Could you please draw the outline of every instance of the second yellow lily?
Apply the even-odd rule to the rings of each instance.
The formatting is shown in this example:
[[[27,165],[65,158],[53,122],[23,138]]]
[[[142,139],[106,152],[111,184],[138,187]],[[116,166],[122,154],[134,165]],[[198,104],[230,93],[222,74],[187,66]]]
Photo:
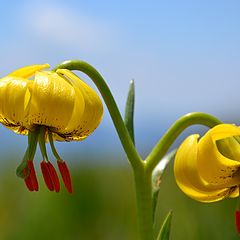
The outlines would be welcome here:
[[[240,130],[237,126],[229,124],[221,124],[209,130],[199,141],[199,134],[189,135],[178,149],[175,159],[174,168],[174,172],[177,184],[184,193],[195,200],[203,202],[214,202],[229,197],[236,197],[239,195],[240,175],[240,145],[237,138],[240,134]]]

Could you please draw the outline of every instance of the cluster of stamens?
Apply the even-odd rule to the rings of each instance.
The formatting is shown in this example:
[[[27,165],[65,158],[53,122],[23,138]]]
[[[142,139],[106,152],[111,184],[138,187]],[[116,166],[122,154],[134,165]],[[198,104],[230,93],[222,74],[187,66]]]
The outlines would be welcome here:
[[[34,131],[29,133],[28,138],[28,147],[26,151],[25,155],[20,165],[17,169],[17,175],[23,178],[26,185],[29,191],[39,191],[39,186],[33,162],[34,157],[36,150],[37,144],[39,144],[43,159],[40,165],[43,176],[44,181],[48,189],[51,191],[60,192],[60,182],[56,171],[53,165],[49,160],[46,150],[46,145],[45,147],[47,136],[49,141],[53,154],[57,160],[58,169],[62,178],[64,184],[68,192],[72,194],[72,185],[71,176],[65,161],[61,159],[56,150],[53,141],[52,134],[47,127],[43,126],[38,126]]]

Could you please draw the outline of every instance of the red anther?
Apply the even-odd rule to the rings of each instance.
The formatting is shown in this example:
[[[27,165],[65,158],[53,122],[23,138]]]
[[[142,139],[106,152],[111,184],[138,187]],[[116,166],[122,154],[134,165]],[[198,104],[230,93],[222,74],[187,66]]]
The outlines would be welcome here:
[[[52,182],[54,186],[55,191],[58,192],[60,191],[60,184],[57,173],[53,165],[49,162],[47,162],[47,165],[49,170],[50,176],[52,180]]]
[[[29,176],[27,177],[30,177],[32,186],[34,187],[32,188],[36,191],[38,191],[39,188],[37,179],[36,174],[33,163],[33,161],[31,160],[27,162],[28,169],[30,170]]]
[[[57,161],[58,167],[60,172],[65,186],[69,193],[72,193],[73,192],[72,188],[72,184],[71,177],[70,173],[66,164],[64,161]]]
[[[28,174],[28,175],[24,180],[26,187],[27,185],[28,190],[32,192],[33,190],[34,192],[34,186],[33,188],[32,182],[30,176],[30,174]],[[27,174],[26,171],[27,173],[27,169],[22,170],[25,171],[23,172]]]
[[[240,234],[240,211],[236,210],[235,213],[235,223],[238,234]]]
[[[43,176],[45,183],[50,191],[54,191],[54,186],[50,173],[48,166],[48,164],[44,161],[42,161],[41,164],[41,168]]]

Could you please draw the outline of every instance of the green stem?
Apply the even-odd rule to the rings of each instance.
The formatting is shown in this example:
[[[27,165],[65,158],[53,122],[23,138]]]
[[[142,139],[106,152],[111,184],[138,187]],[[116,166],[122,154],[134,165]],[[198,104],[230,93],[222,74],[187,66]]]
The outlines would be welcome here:
[[[134,174],[135,184],[137,203],[138,217],[140,240],[153,240],[153,229],[152,208],[152,172],[147,171],[147,170],[144,165],[144,167],[140,170],[142,171],[135,171]]]
[[[94,82],[101,94],[109,111],[115,127],[121,142],[130,163],[131,163],[135,178],[136,194],[137,208],[139,225],[140,235],[140,240],[153,240],[153,233],[152,210],[152,202],[151,173],[149,172],[147,173],[145,169],[145,163],[144,163],[136,150],[132,140],[122,118],[116,103],[113,97],[109,88],[104,80],[97,70],[87,63],[82,61],[75,60],[73,61],[67,61],[60,64],[52,70],[62,69],[77,70],[81,71],[90,77],[90,79]]]
[[[197,124],[204,125],[210,128],[222,123],[221,121],[214,117],[208,114],[196,112],[192,113],[190,113],[185,115],[177,120],[169,129],[165,134],[159,141],[155,146],[151,152],[146,159],[147,168],[151,171],[152,171],[167,152],[170,147],[178,136],[189,126]]]
[[[86,74],[95,84],[99,90],[103,98],[108,109],[123,147],[132,166],[134,174],[136,193],[138,217],[139,224],[140,238],[142,240],[153,240],[153,230],[152,207],[152,171],[165,154],[174,141],[184,129],[193,124],[200,124],[212,127],[222,122],[210,115],[202,113],[194,113],[188,114],[177,120],[156,145],[145,161],[142,160],[135,148],[132,140],[122,118],[118,108],[109,88],[104,80],[97,70],[87,63],[79,60],[64,61],[52,70],[56,71],[60,69],[78,70]]]
[[[103,78],[97,70],[89,64],[83,61],[75,60],[69,60],[71,61],[66,61],[60,64],[53,69],[53,71],[57,71],[57,69],[79,70],[87,75],[94,83],[96,85],[102,96],[108,109],[121,142],[124,149],[127,155],[129,161],[135,170],[142,167],[142,162],[141,158],[135,148],[131,138],[121,116],[120,112],[108,86]]]

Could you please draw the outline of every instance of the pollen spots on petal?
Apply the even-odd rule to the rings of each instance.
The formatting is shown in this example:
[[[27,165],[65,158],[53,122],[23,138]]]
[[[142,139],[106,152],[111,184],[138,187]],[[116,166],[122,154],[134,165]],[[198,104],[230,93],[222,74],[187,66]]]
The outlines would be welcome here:
[[[52,131],[57,132],[62,131],[65,127],[58,118],[53,119],[56,120],[53,122],[50,120],[48,118],[43,112],[41,114],[40,112],[38,113],[29,115],[28,118],[28,124],[31,125],[44,125],[46,126],[55,129]]]
[[[233,187],[232,187],[228,189],[225,189],[227,190],[217,194],[218,197],[224,197],[224,199],[228,197],[235,191],[237,187],[235,186]]]
[[[216,185],[227,184],[231,184],[232,186],[232,182],[239,182],[240,184],[240,169],[237,167],[227,167],[223,169],[220,169],[219,173],[213,177],[213,180],[209,182],[211,184]]]
[[[28,129],[27,128],[23,126],[21,122],[14,122],[14,123],[8,120],[7,118],[2,117],[1,116],[0,121],[3,125],[9,129],[10,129],[16,133],[26,135],[28,133]]]

